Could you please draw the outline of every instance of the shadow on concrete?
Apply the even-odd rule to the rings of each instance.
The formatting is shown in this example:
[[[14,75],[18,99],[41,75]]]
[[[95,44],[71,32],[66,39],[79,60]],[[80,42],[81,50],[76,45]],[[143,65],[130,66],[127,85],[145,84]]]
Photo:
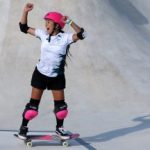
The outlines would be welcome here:
[[[119,14],[127,17],[133,24],[138,25],[144,25],[149,23],[149,22],[145,16],[128,0],[109,0],[110,3]]]
[[[104,142],[109,141],[113,139],[121,137],[135,132],[141,131],[147,129],[149,129],[150,127],[150,119],[146,117],[150,117],[150,115],[146,115],[148,116],[144,116],[133,119],[133,121],[140,122],[140,124],[136,125],[136,126],[124,128],[118,129],[115,130],[102,133],[95,136],[89,137],[85,137],[81,139],[87,142]]]
[[[140,122],[139,124],[131,127],[128,127],[114,130],[106,132],[93,136],[88,137],[78,138],[74,141],[76,141],[79,143],[75,143],[70,144],[76,146],[79,144],[83,146],[87,149],[90,150],[96,150],[91,144],[95,142],[106,142],[116,138],[118,138],[132,133],[140,131],[147,129],[149,129],[150,127],[150,118],[147,117],[150,117],[150,115],[145,115],[147,116],[138,117],[132,120],[132,121],[136,122]],[[45,142],[41,141],[43,142],[39,142],[35,143],[37,142],[34,143],[34,147],[39,146],[51,146],[49,145],[53,146],[55,145],[59,146],[59,144],[57,143],[51,143]],[[0,132],[16,132],[19,130],[0,130]],[[32,132],[54,132],[52,131],[29,131]]]

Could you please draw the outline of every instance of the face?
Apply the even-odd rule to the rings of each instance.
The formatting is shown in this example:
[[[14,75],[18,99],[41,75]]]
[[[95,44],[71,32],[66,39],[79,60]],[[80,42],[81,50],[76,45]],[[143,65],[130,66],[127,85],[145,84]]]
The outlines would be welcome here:
[[[47,31],[50,35],[53,31],[54,29],[54,22],[51,20],[45,20],[45,26],[47,30]]]

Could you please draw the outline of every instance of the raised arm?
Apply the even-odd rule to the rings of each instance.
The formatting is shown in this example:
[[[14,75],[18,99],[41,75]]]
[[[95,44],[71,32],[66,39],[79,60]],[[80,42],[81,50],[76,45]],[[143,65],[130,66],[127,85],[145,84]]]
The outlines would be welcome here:
[[[73,28],[76,33],[74,34],[73,35],[73,41],[75,42],[79,40],[83,40],[86,36],[86,31],[82,28],[77,25],[73,20],[69,19],[69,17],[67,16],[64,17],[64,21],[67,25],[68,24]]]
[[[30,27],[28,27],[28,15],[29,11],[31,11],[32,10],[34,5],[31,3],[27,3],[24,8],[23,11],[23,13],[21,19],[19,23],[20,29],[21,31],[27,34],[28,33],[34,36],[35,36],[35,29]]]

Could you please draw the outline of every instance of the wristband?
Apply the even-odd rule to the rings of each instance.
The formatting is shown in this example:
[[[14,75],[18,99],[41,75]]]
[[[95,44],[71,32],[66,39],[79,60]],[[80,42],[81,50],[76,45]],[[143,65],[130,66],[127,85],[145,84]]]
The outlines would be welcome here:
[[[74,20],[67,19],[66,22],[66,24],[71,25],[73,21]]]

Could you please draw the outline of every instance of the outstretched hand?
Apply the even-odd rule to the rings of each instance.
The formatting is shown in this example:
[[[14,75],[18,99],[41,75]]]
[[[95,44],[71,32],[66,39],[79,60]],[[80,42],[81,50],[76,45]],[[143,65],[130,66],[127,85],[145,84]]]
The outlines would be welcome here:
[[[34,6],[32,3],[27,3],[24,8],[24,11],[27,12],[28,12],[32,10]]]

